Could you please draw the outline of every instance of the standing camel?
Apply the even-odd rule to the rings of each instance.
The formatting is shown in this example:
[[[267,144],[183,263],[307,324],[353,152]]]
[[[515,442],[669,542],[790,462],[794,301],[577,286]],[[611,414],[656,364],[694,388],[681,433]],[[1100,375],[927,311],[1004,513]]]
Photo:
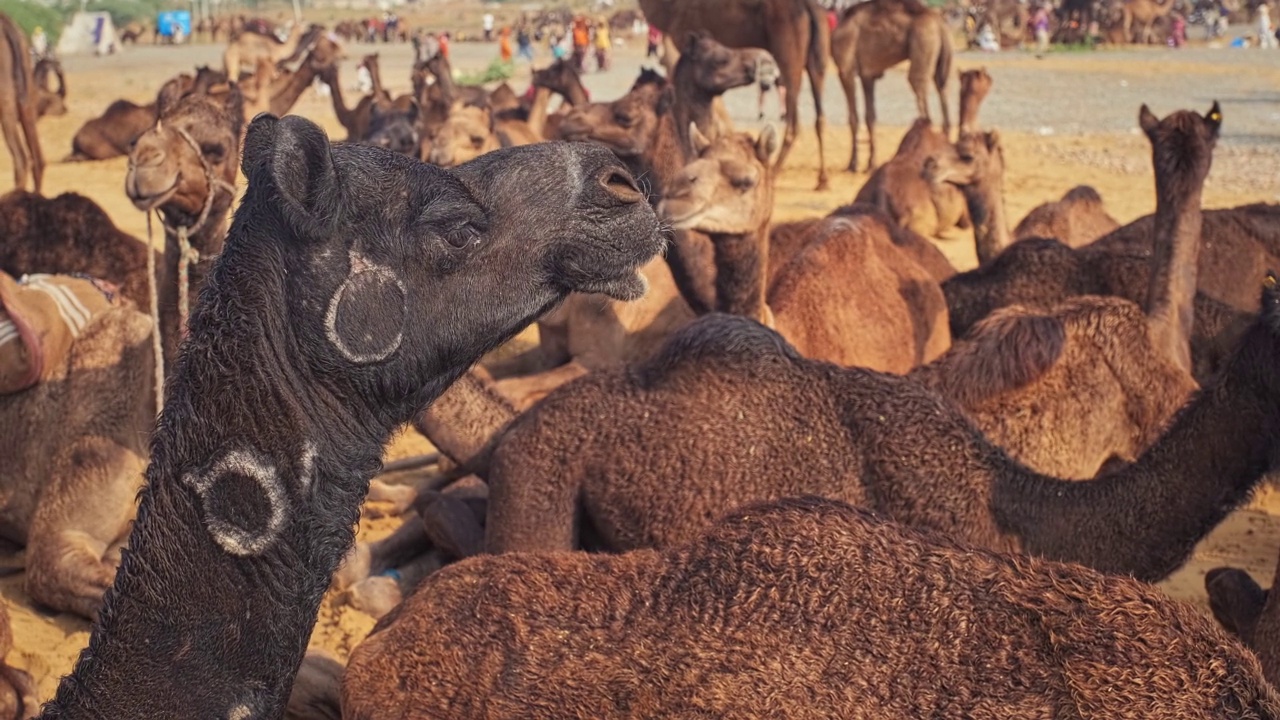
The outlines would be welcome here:
[[[25,189],[28,172],[32,175],[35,192],[40,192],[42,185],[44,161],[36,128],[37,112],[36,91],[31,60],[25,36],[9,16],[0,13],[0,43],[5,46],[0,51],[0,91],[0,126],[13,161],[15,185],[18,189]]]
[[[950,135],[950,118],[947,89],[951,72],[952,50],[949,32],[941,15],[918,0],[871,0],[855,6],[844,15],[831,38],[832,53],[847,100],[849,121],[852,134],[852,152],[848,170],[858,172],[858,120],[855,79],[860,79],[863,88],[868,139],[868,172],[876,168],[876,150],[874,128],[876,118],[874,86],[889,68],[905,61],[910,61],[908,79],[917,102],[919,118],[930,119],[926,86],[931,75],[939,96],[943,119],[943,135]]]
[[[649,22],[680,44],[690,31],[703,30],[725,45],[736,48],[753,47],[770,51],[779,67],[783,85],[786,89],[786,131],[775,169],[781,169],[795,140],[798,127],[798,98],[804,69],[808,73],[815,106],[819,169],[817,190],[829,188],[823,149],[825,122],[821,96],[830,40],[824,10],[813,0],[640,0],[641,8]]]
[[[1133,31],[1135,22],[1140,26],[1140,38],[1136,41],[1142,44],[1150,44],[1154,38],[1154,25],[1161,18],[1165,17],[1173,10],[1174,2],[1170,0],[1127,0],[1122,8],[1125,42],[1135,42]]]

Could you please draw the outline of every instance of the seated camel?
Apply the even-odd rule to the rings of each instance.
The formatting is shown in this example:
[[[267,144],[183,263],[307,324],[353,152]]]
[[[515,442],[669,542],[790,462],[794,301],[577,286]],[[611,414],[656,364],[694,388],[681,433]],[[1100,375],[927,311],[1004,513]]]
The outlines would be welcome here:
[[[1069,190],[1060,200],[1041,204],[1030,211],[1013,230],[1013,242],[1030,238],[1052,238],[1072,248],[1084,247],[1121,226],[1105,209],[1102,199],[1096,190],[1090,186],[1082,185]]]
[[[129,530],[147,452],[147,429],[153,421],[153,380],[152,321],[113,288],[97,282],[66,276],[29,275],[21,284],[6,274],[0,274],[0,297],[6,322],[0,322],[0,443],[0,455],[6,459],[0,496],[0,538],[26,547],[26,592],[39,604],[94,619],[102,596],[114,578],[119,548]]]
[[[940,237],[955,228],[966,229],[973,226],[962,194],[947,181],[946,170],[963,162],[954,145],[924,117],[916,120],[906,134],[893,158],[875,170],[855,197],[855,201],[873,204],[887,212],[897,223],[925,237]],[[931,160],[939,167],[932,182],[924,174],[925,164]]]

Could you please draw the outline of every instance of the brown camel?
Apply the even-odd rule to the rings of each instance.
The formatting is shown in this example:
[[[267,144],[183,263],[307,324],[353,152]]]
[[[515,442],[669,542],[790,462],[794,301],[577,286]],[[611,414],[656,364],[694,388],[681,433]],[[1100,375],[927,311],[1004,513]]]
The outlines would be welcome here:
[[[95,619],[103,595],[114,577],[119,548],[130,528],[146,455],[146,434],[154,418],[152,322],[128,300],[111,298],[88,280],[58,275],[31,275],[23,285],[0,273],[0,302],[8,311],[10,329],[22,318],[40,328],[40,301],[53,301],[52,315],[40,335],[45,354],[38,383],[16,393],[0,394],[0,452],[6,459],[0,511],[0,530],[5,540],[26,547],[25,591],[41,605]],[[56,348],[45,340],[59,332],[65,335],[65,343]]]
[[[1136,42],[1142,44],[1150,44],[1156,41],[1153,29],[1157,22],[1168,15],[1173,10],[1175,3],[1171,0],[1125,0],[1123,7],[1123,29],[1126,42]],[[1134,25],[1138,25],[1138,32],[1135,40]]]
[[[1195,388],[1190,351],[1202,218],[1199,198],[1210,167],[1221,118],[1217,104],[1204,116],[1181,110],[1159,121],[1143,105],[1139,121],[1151,142],[1158,181],[1155,250],[1149,261],[1149,291],[1142,305],[1117,297],[1077,297],[1045,312],[1007,306],[978,323],[953,352],[916,375],[955,403],[991,441],[1034,470],[1065,478],[1091,478],[1110,460],[1132,461],[1159,437],[1167,421]],[[999,145],[987,138],[966,136],[960,142],[972,144],[976,164],[991,163],[984,172],[997,175],[1004,171]],[[996,225],[1003,223],[1003,213],[990,213],[985,207],[1003,204],[998,190],[973,205],[974,216],[992,216]]]
[[[36,687],[34,681],[28,673],[4,663],[3,660],[13,648],[13,638],[10,618],[6,605],[0,602],[0,717],[4,720],[27,720],[35,716],[39,709]]]
[[[908,79],[916,99],[919,118],[929,119],[927,88],[931,79],[937,91],[943,118],[942,130],[944,137],[950,134],[951,122],[947,93],[951,73],[952,51],[950,33],[940,13],[917,0],[870,0],[847,9],[831,38],[831,50],[847,100],[853,148],[848,170],[858,172],[858,118],[855,80],[860,80],[863,89],[868,142],[868,172],[876,168],[875,120],[875,84],[888,69],[909,60]]]
[[[862,505],[904,524],[942,532],[960,541],[1000,551],[1017,551],[1155,582],[1180,567],[1202,537],[1249,497],[1280,448],[1280,389],[1274,359],[1280,347],[1280,290],[1266,288],[1268,312],[1251,325],[1225,371],[1176,415],[1159,440],[1134,462],[1087,481],[1060,480],[1031,471],[992,445],[950,402],[912,379],[804,359],[775,332],[747,319],[720,314],[701,318],[674,334],[654,358],[624,370],[592,373],[559,389],[514,422],[493,451],[485,546],[491,552],[558,550],[584,546],[621,550],[683,543],[696,536],[715,517],[745,503],[808,493]]]
[[[855,202],[871,204],[883,210],[901,226],[925,237],[938,237],[948,234],[955,228],[968,229],[972,224],[963,193],[949,182],[951,170],[965,164],[956,147],[925,118],[918,118],[906,133],[894,157],[874,171],[855,197]],[[930,167],[929,177],[925,172],[926,166]]]
[[[373,94],[363,96],[354,107],[348,108],[343,97],[341,84],[339,81],[338,68],[336,63],[321,72],[320,77],[329,87],[331,100],[335,114],[340,122],[347,131],[347,140],[353,142],[367,138],[373,103],[377,102],[377,97]]]
[[[38,116],[38,87],[34,80],[31,57],[25,35],[8,15],[0,13],[0,40],[4,47],[0,49],[0,75],[5,81],[0,83],[0,127],[13,162],[15,185],[16,189],[25,189],[29,174],[37,194],[41,191],[45,164],[36,127]]]
[[[175,99],[163,92],[157,101],[158,119],[154,126],[137,139],[130,155],[124,191],[135,206],[144,211],[157,211],[165,233],[164,264],[160,271],[165,281],[158,285],[158,299],[166,369],[173,367],[179,338],[185,333],[182,320],[222,246],[226,231],[226,217],[234,198],[243,122],[243,101],[235,84],[222,96],[191,94]],[[184,297],[181,288],[185,276],[187,291]]]
[[[1082,184],[1068,191],[1061,200],[1042,204],[1032,209],[1018,224],[1013,232],[1013,241],[1031,238],[1052,238],[1072,248],[1078,248],[1089,244],[1118,228],[1119,224],[1105,209],[1102,199],[1095,189]]]
[[[786,89],[786,110],[787,126],[778,158],[779,170],[788,156],[797,134],[799,116],[798,101],[802,85],[802,73],[807,71],[815,105],[819,168],[817,190],[827,190],[828,182],[823,149],[825,120],[821,97],[826,64],[829,56],[830,39],[825,10],[812,0],[641,0],[640,5],[647,20],[679,44],[692,31],[705,31],[724,45],[735,48],[751,47],[766,50],[773,56],[780,70],[781,83]]]
[[[68,111],[66,105],[67,90],[64,72],[59,61],[48,57],[39,59],[35,64],[33,70],[33,80],[36,96],[37,117],[54,116],[64,116]],[[50,89],[50,81],[55,79],[57,83],[56,89]]]
[[[776,270],[767,269],[774,176],[769,157],[776,148],[776,136],[769,127],[755,141],[747,134],[727,134],[713,142],[704,138],[694,125],[690,130],[698,156],[683,172],[684,180],[671,186],[658,209],[675,227],[700,231],[710,235],[715,252],[718,310],[753,318],[775,328],[806,357],[901,374],[942,354],[951,345],[939,283],[893,243],[889,229],[868,216],[835,216],[813,225],[799,243],[801,249]],[[858,276],[858,283],[841,282],[840,278]]]
[[[101,116],[89,120],[74,134],[71,154],[63,161],[100,160],[127,155],[135,140],[156,122],[156,105],[154,101],[145,105],[122,99],[112,103]],[[210,76],[214,73],[207,68],[199,68],[195,76],[188,73],[182,73],[168,80],[159,93],[171,96],[181,96],[197,91],[197,81],[205,93],[210,85],[226,81],[219,72],[217,79]]]
[[[86,650],[44,710],[44,717],[281,717],[326,587],[349,544],[364,492],[391,435],[479,358],[572,292],[603,292],[622,298],[644,293],[636,269],[663,249],[660,224],[624,167],[605,149],[588,145],[537,145],[501,151],[450,172],[375,148],[331,143],[319,127],[302,118],[261,116],[246,133],[244,171],[250,182],[223,252],[200,298],[152,443],[152,456],[130,545]],[[209,607],[235,608],[233,622],[207,622]],[[178,661],[157,646],[178,650]]]
[[[437,720],[587,717],[609,720],[642,717],[798,718],[1080,718],[1084,720],[1259,720],[1280,717],[1280,698],[1251,654],[1195,609],[1145,584],[1071,565],[985,551],[936,533],[918,532],[840,502],[810,497],[792,497],[738,508],[686,541],[664,548],[602,557],[570,552],[477,557],[436,574],[353,651],[342,685],[343,717]]]
[[[979,69],[963,71],[959,73],[960,92],[959,97],[959,126],[961,134],[980,131],[978,119],[981,106],[993,87],[993,80],[984,67]]]
[[[323,27],[316,25],[307,25],[301,22],[295,22],[292,26],[286,39],[282,42],[276,37],[251,31],[243,31],[229,43],[223,54],[224,68],[227,78],[238,82],[242,68],[255,68],[260,58],[265,58],[274,64],[282,63],[300,55],[323,32]]]

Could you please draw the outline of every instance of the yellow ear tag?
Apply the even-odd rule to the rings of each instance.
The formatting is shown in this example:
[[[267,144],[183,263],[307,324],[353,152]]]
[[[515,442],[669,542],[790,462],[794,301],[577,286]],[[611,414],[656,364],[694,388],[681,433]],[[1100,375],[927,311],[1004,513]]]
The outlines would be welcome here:
[[[1274,275],[1268,274],[1264,279],[1263,286],[1267,289],[1274,289],[1277,285],[1277,279]]]
[[[1217,112],[1209,114],[1209,119],[1214,122],[1221,122],[1221,114]]]

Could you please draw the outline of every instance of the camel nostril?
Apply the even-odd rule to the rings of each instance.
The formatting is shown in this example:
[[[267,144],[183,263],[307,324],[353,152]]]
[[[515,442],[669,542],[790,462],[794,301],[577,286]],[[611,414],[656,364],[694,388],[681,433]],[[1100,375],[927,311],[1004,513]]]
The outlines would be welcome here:
[[[618,170],[610,169],[601,174],[600,183],[612,195],[626,202],[638,202],[644,199],[634,180],[629,174]]]

